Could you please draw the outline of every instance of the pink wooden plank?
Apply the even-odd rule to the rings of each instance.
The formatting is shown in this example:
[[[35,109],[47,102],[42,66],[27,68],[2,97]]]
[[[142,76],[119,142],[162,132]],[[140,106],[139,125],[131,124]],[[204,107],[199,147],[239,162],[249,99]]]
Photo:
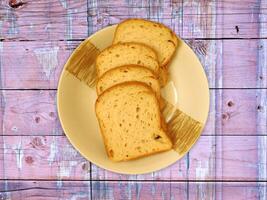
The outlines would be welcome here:
[[[233,200],[231,199],[238,200],[256,200],[260,199],[261,195],[262,195],[260,190],[266,190],[266,183],[259,183],[253,182],[249,183],[243,182],[218,182],[214,183],[214,182],[209,183],[205,182],[201,182],[195,183],[194,182],[189,184],[188,200],[189,199],[203,200],[210,199],[214,199]]]
[[[86,38],[88,29],[87,26],[87,1],[85,0],[78,1],[56,0],[41,0],[37,2],[33,0],[28,0],[21,4],[19,0],[3,0],[0,4],[0,13],[3,22],[0,27],[1,34],[0,38],[7,40],[52,40],[77,39]]]
[[[187,187],[185,182],[179,183],[171,183],[149,182],[130,182],[132,181],[126,182],[98,182],[92,181],[92,189],[93,199],[105,200],[116,199],[137,199],[144,200],[151,199],[155,200],[168,199],[176,199],[183,200],[187,199],[187,195],[186,191]]]
[[[3,181],[3,179],[0,183],[0,188],[1,192],[0,195],[0,199],[5,199],[16,200],[20,199],[35,200],[56,200],[60,199],[69,200],[86,200],[90,199],[90,181],[51,181]]]
[[[211,90],[210,94],[211,102],[209,116],[203,135],[266,135],[266,132],[264,128],[267,124],[263,120],[257,122],[257,119],[266,117],[266,97],[262,96],[261,100],[259,94],[263,95],[266,94],[266,90],[235,90],[237,89],[228,90]],[[63,133],[57,114],[56,107],[56,91],[2,91],[2,98],[3,106],[1,110],[2,124],[3,130],[2,134],[7,135],[62,135]]]
[[[216,18],[217,20],[216,27],[219,27],[219,30],[217,30],[217,37],[221,37],[226,38],[224,37],[235,38],[244,38],[259,37],[259,27],[265,24],[265,22],[259,20],[259,15],[262,11],[266,9],[267,5],[266,2],[262,4],[262,7],[259,7],[259,2],[255,0],[250,0],[246,1],[242,4],[238,3],[238,1],[225,0],[221,1],[217,4],[217,13],[222,13]],[[263,33],[266,37],[267,32]]]
[[[227,0],[225,1],[195,1],[191,0],[179,1],[151,1],[150,4],[146,1],[135,0],[126,2],[122,1],[117,2],[94,1],[89,4],[89,16],[92,26],[90,25],[92,32],[101,28],[107,25],[117,23],[122,20],[131,17],[135,17],[148,18],[163,22],[174,29],[176,33],[185,38],[246,38],[259,37],[258,27],[264,25],[265,21],[260,21],[258,17],[267,7],[267,3],[262,3],[261,7],[258,6],[258,2],[254,0],[249,0],[241,4],[234,1]],[[263,32],[262,36],[266,36],[267,32]]]
[[[2,48],[1,62],[2,70],[1,76],[2,84],[2,88],[18,88],[23,89],[27,88],[48,89],[55,89],[57,86],[58,80],[63,67],[69,56],[74,49],[79,43],[79,41],[69,42],[63,42],[6,42],[1,44],[0,49]]]
[[[255,0],[247,0],[241,4],[237,1],[228,0],[218,1],[201,1],[185,0],[183,4],[183,37],[186,38],[255,38],[259,37],[259,27],[265,25],[265,21],[259,19],[259,15],[266,10],[267,4],[264,0],[259,7],[259,2]],[[267,32],[263,31],[261,37],[266,37]]]
[[[193,181],[196,180],[202,181],[209,180],[219,180],[258,181],[256,180],[267,181],[267,176],[258,176],[259,164],[266,165],[266,158],[258,156],[264,147],[258,145],[259,139],[266,142],[266,136],[260,136],[256,137],[250,136],[202,136],[189,153],[189,154],[173,165],[162,170],[152,173],[143,175],[131,176],[117,174],[101,169],[92,164],[92,180],[178,180],[182,181],[189,180]],[[32,136],[28,137],[18,136],[4,136],[2,145],[4,156],[3,164],[4,170],[4,177],[0,177],[2,179],[37,179],[90,180],[90,167],[88,162],[75,150],[64,136]],[[39,172],[42,168],[42,173]]]
[[[3,118],[2,123],[2,134],[5,135],[62,135],[63,133],[57,114],[56,105],[56,91],[2,91],[2,99],[4,107],[1,110],[3,114],[0,116]]]
[[[253,200],[260,199],[261,196],[260,189],[266,190],[266,183],[251,183],[223,182],[225,183],[218,182],[204,183],[206,182],[191,183],[187,184],[186,182],[174,182],[170,183],[158,182],[102,182],[92,181],[92,191],[93,199],[109,200],[112,199],[177,199],[195,199],[199,200],[214,199],[214,198],[219,199],[232,200],[230,199],[241,200],[248,199]],[[73,199],[80,200],[90,199],[90,181],[64,181],[60,182],[54,181],[2,181],[0,184],[1,192],[0,197],[3,199],[18,199],[41,200]],[[200,191],[202,187],[208,189],[201,193]],[[222,186],[222,190],[216,187],[221,184]],[[216,190],[210,190],[207,188],[216,188]]]
[[[241,40],[243,41],[235,40],[223,40],[222,43],[222,54],[217,56],[222,56],[222,65],[217,68],[221,71],[222,79],[222,88],[250,88],[257,87],[257,80],[260,80],[260,76],[257,72],[258,63],[259,41],[257,40]]]
[[[211,100],[209,116],[203,135],[266,135],[266,132],[264,128],[266,124],[264,120],[256,122],[258,118],[263,118],[267,115],[264,111],[266,108],[266,98],[259,99],[259,93],[265,94],[266,90],[228,90],[211,90],[210,93]],[[56,107],[56,91],[31,91],[2,91],[2,98],[3,106],[1,110],[2,114],[0,116],[2,119],[2,134],[7,135],[62,135],[63,133],[57,114]]]
[[[77,41],[69,42],[60,41],[56,42],[5,42],[0,44],[1,67],[2,88],[23,89],[31,88],[46,89],[55,89],[57,86],[59,75],[67,59],[76,46],[81,42]],[[258,79],[266,82],[266,75],[259,72],[257,72],[257,64],[258,54],[257,52],[259,40],[234,40],[221,41],[209,40],[187,40],[188,43],[196,53],[202,63],[207,75],[209,82],[210,88],[221,88],[225,87],[234,88],[249,88],[264,87],[256,84]]]
[[[235,38],[245,38],[258,37],[258,26],[264,25],[265,21],[259,21],[258,15],[267,8],[267,3],[262,3],[261,7],[257,6],[257,1],[251,0],[245,2],[245,4],[239,4],[232,1],[224,1],[220,2],[210,1],[200,1],[198,2],[190,0],[183,1],[152,1],[149,3],[146,1],[134,0],[136,1],[114,1],[110,2],[104,1],[90,1],[88,6],[89,10],[88,25],[90,34],[109,24],[113,24],[130,17],[135,17],[148,18],[163,22],[173,28],[177,34],[179,34],[186,38],[218,38],[222,37]],[[3,16],[2,35],[4,39],[52,40],[63,39],[77,39],[85,38],[88,32],[87,25],[87,3],[85,0],[81,1],[41,1],[37,4],[30,0],[25,4],[17,8],[11,8],[8,0],[1,2],[1,12]],[[262,37],[266,36],[267,32],[263,32]]]
[[[266,166],[266,159],[259,160],[258,154],[265,149],[263,149],[258,146],[258,137],[246,137],[244,136],[234,139],[230,137],[216,138],[216,161],[218,161],[216,167],[216,178],[219,180],[251,180],[256,181],[261,179],[258,176],[258,169],[259,163]],[[266,135],[259,138],[262,140],[266,140]],[[264,179],[267,177],[260,177]]]
[[[61,180],[65,179],[90,180],[90,163],[87,161],[75,150],[64,136],[29,136],[25,137],[17,136],[10,137],[3,137],[3,143],[1,143],[1,147],[3,148],[4,158],[1,162],[4,168],[4,176],[0,179],[44,179]]]
[[[171,0],[163,1],[144,1],[140,0],[126,1],[89,1],[89,32],[92,33],[104,27],[109,25],[118,23],[123,20],[130,18],[143,18],[161,22],[173,28],[178,34],[182,32],[181,26],[182,8],[182,1],[169,1]]]
[[[266,159],[258,160],[258,153],[264,149],[258,147],[256,137],[248,136],[217,136],[216,138],[211,136],[202,136],[186,157],[183,158],[178,162],[167,168],[155,173],[142,176],[137,176],[136,178],[141,180],[145,177],[152,177],[157,180],[161,179],[168,180],[182,180],[186,179],[193,180],[238,180],[242,181],[249,180],[254,181],[267,179],[264,177],[259,178],[257,174],[258,170],[258,162],[266,166]],[[124,180],[135,179],[135,177],[120,175],[103,170],[93,165],[92,171],[93,175],[93,179],[109,179]],[[264,141],[266,136],[259,136]],[[218,165],[221,161],[222,165]],[[224,145],[219,145],[221,143]]]

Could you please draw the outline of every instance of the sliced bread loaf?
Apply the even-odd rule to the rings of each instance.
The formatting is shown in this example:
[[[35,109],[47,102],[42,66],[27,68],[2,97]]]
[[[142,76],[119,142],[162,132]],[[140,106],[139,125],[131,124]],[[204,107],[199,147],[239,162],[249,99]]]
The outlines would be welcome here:
[[[172,148],[172,144],[166,133],[163,130],[161,126],[161,118],[160,109],[155,95],[147,85],[139,82],[128,82],[126,83],[118,84],[108,89],[99,96],[96,102],[96,113],[105,145],[108,156],[114,161],[121,161],[134,159],[156,153],[169,150]]]
[[[135,65],[127,65],[125,66],[117,67],[110,70],[104,73],[98,80],[96,86],[97,94],[99,95],[107,89],[117,84],[125,82],[136,81],[142,82],[146,84],[151,87],[154,92],[155,92],[158,99],[160,99],[160,87],[159,82],[155,75],[154,75],[152,71],[147,68],[141,66]]]
[[[122,22],[117,26],[113,42],[114,45],[120,42],[135,42],[142,43],[151,47],[157,52],[157,54],[160,66],[164,66],[168,64],[176,49],[178,44],[178,40],[175,34],[169,28],[162,24],[142,19],[129,19]]]
[[[159,66],[156,53],[151,48],[146,46],[142,44],[134,43],[130,42],[132,43],[121,43],[114,45],[111,46],[102,51],[98,56],[96,60],[96,68],[98,77],[102,76],[105,72],[116,67],[118,67],[124,65],[129,65],[133,64],[138,65],[151,69],[157,76],[159,72]]]

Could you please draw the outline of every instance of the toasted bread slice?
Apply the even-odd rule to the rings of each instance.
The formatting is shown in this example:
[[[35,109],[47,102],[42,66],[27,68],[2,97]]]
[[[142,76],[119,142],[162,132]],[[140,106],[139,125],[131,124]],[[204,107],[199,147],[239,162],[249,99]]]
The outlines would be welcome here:
[[[161,94],[160,93],[160,87],[159,82],[155,75],[154,75],[152,71],[147,68],[141,66],[135,65],[125,65],[127,66],[122,66],[114,68],[104,73],[98,80],[96,86],[97,94],[99,95],[107,89],[117,84],[125,82],[135,81],[142,82],[146,84],[151,87],[154,92],[155,92],[158,99],[160,99]]]
[[[175,34],[169,28],[162,24],[142,19],[129,19],[122,22],[117,26],[113,42],[114,45],[120,42],[135,42],[142,43],[151,47],[157,52],[157,54],[160,66],[164,66],[168,64],[171,58],[176,50],[178,44],[178,40]]]
[[[161,126],[161,118],[160,109],[155,95],[147,85],[139,82],[128,82],[126,83],[118,84],[108,89],[99,96],[96,102],[96,113],[105,145],[108,156],[114,161],[121,161],[134,159],[156,153],[169,150],[172,148],[172,144],[166,133],[163,130]]]
[[[130,42],[132,43],[122,43],[114,45],[113,45],[102,51],[99,55],[96,60],[96,68],[98,77],[102,76],[105,72],[116,67],[124,65],[129,65],[133,64],[138,65],[151,69],[157,76],[159,72],[159,66],[157,56],[155,52],[151,48],[146,46],[142,44],[134,43]]]

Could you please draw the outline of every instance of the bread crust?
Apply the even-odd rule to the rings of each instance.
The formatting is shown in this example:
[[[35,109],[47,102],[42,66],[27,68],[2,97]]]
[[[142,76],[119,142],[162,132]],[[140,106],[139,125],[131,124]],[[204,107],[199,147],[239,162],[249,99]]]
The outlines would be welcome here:
[[[126,82],[115,85],[111,87],[106,90],[99,96],[98,97],[95,103],[95,111],[100,129],[101,134],[104,141],[104,145],[108,156],[112,161],[123,161],[132,160],[144,157],[158,153],[170,150],[172,147],[171,145],[169,149],[157,151],[140,156],[132,157],[128,159],[118,160],[114,159],[111,155],[110,157],[109,150],[107,144],[107,140],[104,134],[99,118],[97,110],[97,106],[100,101],[106,94],[107,93],[111,91],[115,88],[123,86],[132,86],[141,85],[148,90],[147,92],[152,95],[154,96],[154,98],[157,102],[156,101],[158,108],[158,113],[160,117],[160,128],[164,133],[165,131],[166,137],[170,140],[168,141],[172,144],[171,140],[168,133],[167,132],[163,126],[164,126],[165,122],[163,121],[163,117],[161,112],[160,111],[160,106],[157,98],[156,95],[148,85],[144,83],[136,81],[129,81],[131,82]]]
[[[119,23],[117,27],[116,28],[113,39],[113,43],[112,41],[113,45],[117,34],[117,32],[120,26],[126,22],[133,21],[144,21],[149,23],[153,23],[159,25],[159,26],[164,28],[168,30],[171,34],[171,35],[175,42],[175,50],[172,55],[171,55],[169,59],[165,60],[164,61],[163,63],[159,63],[160,66],[167,66],[167,65],[171,60],[177,49],[178,45],[178,39],[176,35],[170,28],[163,24],[158,22],[148,20],[140,18],[128,18],[130,19],[126,19]],[[153,49],[152,47],[149,48]],[[157,51],[155,50],[154,50],[155,52]]]
[[[136,42],[118,42],[120,43],[113,44],[101,51],[99,55],[104,52],[109,50],[115,47],[115,46],[124,45],[139,45],[144,47],[150,50],[151,50],[151,53],[152,51],[156,59],[154,60],[156,61],[158,65],[156,70],[153,73],[157,75],[158,76],[159,76],[160,68],[160,66],[158,60],[158,56],[155,50],[149,46],[145,44]],[[97,75],[99,78],[99,67],[98,62],[99,56],[97,56],[96,60],[95,64],[96,62],[96,69]],[[102,73],[101,77],[103,75]],[[141,64],[140,66],[142,66]],[[144,65],[143,67],[145,67]]]

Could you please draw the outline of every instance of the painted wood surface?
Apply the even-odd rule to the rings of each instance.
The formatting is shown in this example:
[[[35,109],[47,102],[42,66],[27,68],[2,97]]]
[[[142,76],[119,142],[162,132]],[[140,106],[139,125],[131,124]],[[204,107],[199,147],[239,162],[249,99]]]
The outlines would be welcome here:
[[[212,182],[208,183],[204,182],[193,183],[183,182],[173,182],[169,183],[165,182],[120,182],[122,183],[111,182],[81,181],[67,181],[62,182],[50,181],[4,181],[0,183],[1,192],[0,197],[2,199],[16,199],[39,200],[67,200],[76,200],[99,199],[104,200],[117,199],[115,200],[134,199],[144,200],[151,199],[155,200],[166,199],[178,199],[180,200],[193,199],[197,200],[202,199],[209,199],[213,198],[220,199],[226,199],[245,200],[243,199],[258,200],[261,194],[259,188],[266,189],[266,183],[262,183],[258,186],[257,183],[242,183],[236,182],[230,183]],[[207,191],[207,193],[203,193],[202,187]],[[92,186],[92,192],[90,192],[90,186]],[[217,186],[222,184],[221,189]]]
[[[61,41],[27,41],[25,42],[0,42],[0,52],[2,52],[0,56],[1,76],[1,83],[0,87],[3,89],[56,89],[59,77],[65,63],[71,53],[81,41],[73,41],[69,42]],[[259,53],[264,53],[264,49],[266,49],[267,45],[259,39],[253,40],[185,40],[196,53],[202,63],[208,78],[210,88],[259,88],[266,87],[267,78],[265,74],[261,74],[258,70]],[[262,81],[262,86],[257,84]]]
[[[208,199],[267,199],[267,79],[267,2],[252,0],[241,1],[229,0],[212,1],[208,0],[166,0],[162,1],[134,0],[129,1],[83,0],[79,1],[69,0],[1,0],[0,5],[0,92],[1,98],[0,121],[0,199],[28,199],[32,200],[57,199]],[[202,136],[192,150],[178,162],[167,168],[151,174],[132,176],[121,175],[104,170],[85,160],[71,145],[65,137],[59,122],[56,110],[56,91],[58,79],[64,64],[71,53],[82,40],[103,27],[116,23],[130,17],[140,17],[162,22],[170,27],[192,47],[203,65],[209,81],[211,101],[209,118]]]
[[[217,90],[211,89],[210,92],[211,103],[210,108],[210,114],[205,128],[202,135],[267,135],[265,130],[266,124],[265,120],[259,121],[257,119],[267,119],[266,106],[267,98],[266,100],[267,89],[250,89],[246,90],[240,89],[231,89]],[[38,91],[34,90],[3,90],[1,93],[2,108],[1,106],[2,130],[1,135],[22,135],[29,136],[34,135],[38,136],[55,135],[64,135],[64,134],[59,121],[56,108],[56,91],[52,90],[42,90]],[[216,124],[220,124],[221,126],[215,128]],[[216,105],[212,102],[216,101]]]
[[[64,136],[11,136],[2,136],[1,143],[2,148],[0,154],[2,158],[0,168],[2,176],[0,179],[16,179],[44,180],[48,179],[57,180],[90,180],[91,177],[94,180],[156,180],[183,181],[187,180],[194,181],[216,180],[220,181],[267,181],[267,177],[257,177],[261,166],[267,165],[266,158],[259,155],[259,152],[265,151],[266,146],[260,146],[258,142],[266,143],[267,136],[202,136],[189,153],[178,162],[162,170],[150,174],[129,176],[109,172],[89,163],[75,150]]]
[[[178,1],[169,0],[163,1],[148,1],[140,0],[126,1],[120,0],[112,1],[84,0],[80,1],[52,0],[47,1],[43,0],[36,1],[30,0],[24,0],[21,4],[19,0],[2,0],[0,6],[0,13],[3,19],[1,35],[2,40],[59,40],[80,39],[108,25],[113,24],[130,17],[139,17],[151,19],[165,23],[174,29],[176,33],[185,38],[259,38],[259,25],[266,23],[258,18],[259,14],[266,13],[267,3],[263,1],[260,6],[258,1],[252,0],[247,0],[242,4],[230,0],[212,1],[196,1],[192,0]],[[266,37],[267,32],[263,31],[261,36]]]

